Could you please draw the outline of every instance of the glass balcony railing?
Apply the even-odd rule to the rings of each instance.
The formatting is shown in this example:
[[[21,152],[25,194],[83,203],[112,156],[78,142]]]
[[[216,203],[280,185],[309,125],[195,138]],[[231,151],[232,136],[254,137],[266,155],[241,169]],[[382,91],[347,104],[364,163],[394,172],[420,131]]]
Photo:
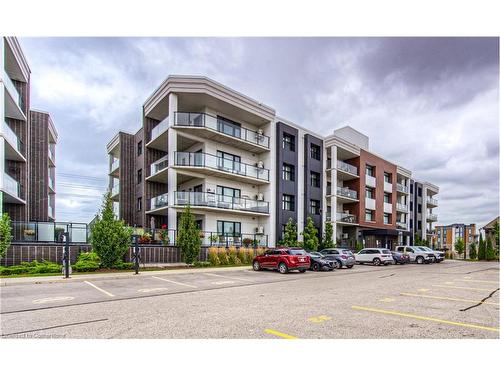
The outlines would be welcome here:
[[[435,214],[427,214],[427,220],[432,221],[437,221],[437,215]]]
[[[2,125],[2,133],[5,139],[7,139],[10,144],[14,147],[15,147],[18,152],[21,152],[21,142],[19,138],[6,122],[4,121]]]
[[[53,177],[49,176],[48,179],[49,183],[49,187],[53,190],[55,191],[55,183]]]
[[[111,196],[115,196],[115,195],[119,194],[119,183],[115,185],[114,185],[111,190]]]
[[[358,175],[358,168],[342,161],[338,159],[337,164],[337,169],[341,170],[348,173],[355,175]]]
[[[397,183],[397,191],[400,192],[404,193],[408,193],[408,187],[403,185],[399,183]]]
[[[4,71],[3,80],[5,86],[10,95],[11,95],[16,103],[21,107],[21,96],[19,92],[16,88],[10,77],[8,76],[7,72]]]
[[[120,164],[120,160],[119,159],[115,159],[112,163],[110,169],[111,173],[112,172],[119,168]]]
[[[338,212],[336,216],[337,220],[337,221],[347,223],[358,223],[357,218],[356,216],[351,214],[343,213]]]
[[[221,171],[265,181],[269,181],[269,170],[267,169],[228,159],[205,153],[181,152],[175,152],[175,166],[202,167]]]
[[[152,164],[151,167],[151,171],[150,176],[152,176],[157,173],[163,170],[168,167],[168,155],[166,155]]]
[[[4,171],[4,179],[3,177],[4,187],[5,191],[14,196],[19,198],[20,196],[20,186],[19,182],[6,173]]]
[[[400,203],[397,203],[396,205],[396,209],[400,211],[404,211],[404,212],[408,211],[408,206],[404,204]]]
[[[429,198],[428,196],[427,201],[427,203],[431,205],[437,206],[438,205],[438,201],[437,199]]]
[[[55,153],[52,147],[50,145],[48,148],[48,154],[50,159],[55,162]]]
[[[407,223],[399,221],[397,221],[396,224],[397,227],[401,229],[406,229],[407,227]]]
[[[157,125],[151,130],[151,141],[158,137],[158,136],[164,132],[168,129],[168,126],[169,118],[167,117]]]
[[[357,199],[357,192],[354,190],[344,187],[337,187],[337,195],[353,199]]]
[[[248,129],[214,116],[204,113],[182,112],[176,112],[175,115],[174,125],[179,126],[206,127],[219,133],[243,140],[264,147],[269,148],[270,142],[270,138],[262,133],[264,131],[255,131]]]
[[[154,210],[163,207],[167,206],[168,204],[168,193],[164,193],[151,199],[151,208],[149,209]]]
[[[269,213],[269,202],[238,197],[227,196],[206,192],[175,192],[176,205],[185,205],[209,207],[253,212],[260,213]]]
[[[327,212],[326,215],[326,221],[331,221],[332,214],[331,212]]]

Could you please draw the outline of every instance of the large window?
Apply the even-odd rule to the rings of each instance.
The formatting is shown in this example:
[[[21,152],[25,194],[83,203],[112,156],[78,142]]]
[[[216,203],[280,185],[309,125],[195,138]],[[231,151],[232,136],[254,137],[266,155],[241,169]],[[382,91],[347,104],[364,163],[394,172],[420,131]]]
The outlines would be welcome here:
[[[420,213],[422,212],[422,205],[421,204],[417,204],[417,212]]]
[[[287,133],[283,133],[283,149],[294,152],[295,150],[295,136],[291,135]]]
[[[241,138],[241,124],[239,123],[223,117],[221,116],[217,116],[217,123],[218,131],[238,138]]]
[[[310,213],[314,215],[319,215],[320,213],[320,201],[318,200],[310,200]]]
[[[217,188],[217,194],[220,195],[231,197],[235,197],[237,198],[241,197],[241,190],[239,189],[232,188],[218,185]]]
[[[384,224],[391,224],[391,216],[393,215],[386,213],[384,213]]]
[[[141,211],[142,209],[142,197],[139,197],[137,200],[137,211]]]
[[[239,171],[241,168],[241,157],[236,155],[221,151],[217,151],[218,163],[218,167],[221,168],[233,171]]]
[[[384,181],[388,183],[392,183],[392,174],[387,172],[384,172]]]
[[[391,203],[391,194],[389,193],[384,193],[384,202],[387,203]]]
[[[375,192],[374,188],[368,187],[366,187],[365,190],[365,196],[366,198],[375,199]]]
[[[321,184],[320,182],[321,178],[321,177],[320,173],[310,171],[310,182],[312,187],[315,187],[320,188]]]
[[[310,147],[310,154],[311,158],[317,160],[321,160],[321,150],[320,146],[313,144],[311,144]]]
[[[142,182],[142,169],[139,169],[137,172],[137,184],[143,183]]]
[[[282,172],[282,176],[283,180],[290,181],[295,181],[295,167],[296,166],[285,163],[283,163]]]
[[[372,166],[367,164],[366,167],[366,175],[374,177],[375,175],[375,168]]]
[[[238,237],[241,235],[241,222],[223,221],[218,220],[217,223],[217,228],[218,234],[223,235]]]
[[[418,187],[417,192],[418,197],[422,197],[422,188],[420,187]]]
[[[142,141],[139,141],[137,144],[137,154],[138,156],[142,155],[142,145],[143,145]]]
[[[365,221],[375,221],[374,215],[374,211],[372,210],[370,210],[366,209],[365,212]]]
[[[283,194],[282,203],[282,209],[288,211],[295,211],[295,196],[293,195]]]

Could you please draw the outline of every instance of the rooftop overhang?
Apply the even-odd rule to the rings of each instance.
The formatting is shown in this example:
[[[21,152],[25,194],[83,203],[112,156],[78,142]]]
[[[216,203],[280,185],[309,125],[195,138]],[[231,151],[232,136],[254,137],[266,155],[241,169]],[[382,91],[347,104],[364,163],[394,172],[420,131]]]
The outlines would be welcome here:
[[[233,116],[246,122],[259,126],[271,122],[275,117],[275,111],[274,109],[206,77],[198,76],[169,76],[154,92],[146,101],[143,106],[144,116],[156,119],[160,121],[167,117],[169,111],[168,94],[173,93],[178,94],[178,111],[195,111],[200,109],[200,107],[208,107],[219,111],[229,116]]]
[[[406,178],[411,178],[411,171],[403,167],[398,165],[397,168],[397,174],[402,176]]]
[[[31,72],[26,58],[16,37],[4,37],[5,55],[5,69],[11,78],[18,81],[27,82],[29,81],[29,77]]]
[[[119,149],[120,133],[117,133],[107,145],[107,152],[108,154],[112,154],[117,157],[119,156]]]
[[[423,182],[422,184],[425,189],[431,193],[430,195],[438,194],[439,192],[439,187],[429,182]]]
[[[344,139],[334,135],[329,137],[325,141],[325,147],[330,148],[328,147],[337,146],[337,159],[344,160],[360,156],[361,151],[360,147]]]

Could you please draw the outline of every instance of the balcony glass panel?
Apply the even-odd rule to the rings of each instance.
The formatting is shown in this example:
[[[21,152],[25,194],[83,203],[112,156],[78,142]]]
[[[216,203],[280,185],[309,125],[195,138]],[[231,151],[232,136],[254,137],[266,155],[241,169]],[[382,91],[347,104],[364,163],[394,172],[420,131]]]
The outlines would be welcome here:
[[[155,174],[168,167],[168,155],[164,157],[163,157],[151,165],[151,172],[150,174],[151,176]]]
[[[408,187],[403,185],[399,183],[397,185],[397,191],[404,193],[408,193]]]
[[[337,195],[353,199],[357,199],[357,192],[348,188],[342,187],[337,187]]]
[[[164,193],[151,199],[151,210],[152,210],[167,206],[168,204],[168,193]]]
[[[113,171],[119,168],[120,162],[120,160],[119,159],[115,159],[111,165],[111,169],[109,170]]]
[[[151,140],[153,140],[168,129],[168,120],[169,118],[167,117],[157,125],[151,130]]]
[[[342,213],[338,212],[336,218],[337,216],[337,221],[348,223],[357,223],[357,218],[355,215],[344,213]]]
[[[7,139],[10,144],[15,147],[18,152],[21,152],[21,146],[20,141],[18,137],[6,122],[4,120],[2,128],[2,132],[3,136]]]
[[[340,160],[338,160],[337,163],[337,167],[338,169],[343,171],[354,175],[358,175],[358,171],[357,167],[354,166],[344,162]]]
[[[21,96],[15,86],[11,79],[5,71],[4,72],[4,84],[10,94],[13,98],[16,103],[21,107]]]
[[[176,201],[176,205],[186,205],[210,207],[233,210],[237,210],[261,213],[269,213],[269,202],[244,198],[227,196],[208,192],[175,192]]]
[[[4,189],[10,194],[14,196],[19,197],[20,195],[20,187],[19,182],[6,173],[4,173]]]
[[[111,190],[111,195],[113,196],[119,194],[119,183],[115,185],[114,185]]]

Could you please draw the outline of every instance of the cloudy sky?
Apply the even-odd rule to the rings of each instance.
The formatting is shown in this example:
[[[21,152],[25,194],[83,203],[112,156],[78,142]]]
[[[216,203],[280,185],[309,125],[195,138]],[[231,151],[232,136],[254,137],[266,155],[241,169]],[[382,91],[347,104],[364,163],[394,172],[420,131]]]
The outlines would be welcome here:
[[[89,221],[98,209],[107,181],[107,158],[105,145],[119,129],[134,132],[140,127],[142,103],[169,74],[205,75],[275,108],[280,116],[325,135],[329,134],[336,128],[348,124],[369,136],[371,151],[411,170],[416,178],[440,185],[438,223],[471,222],[483,224],[499,213],[499,38],[148,38],[20,38],[32,71],[32,107],[51,112],[59,134],[57,154],[57,219],[63,221]]]

